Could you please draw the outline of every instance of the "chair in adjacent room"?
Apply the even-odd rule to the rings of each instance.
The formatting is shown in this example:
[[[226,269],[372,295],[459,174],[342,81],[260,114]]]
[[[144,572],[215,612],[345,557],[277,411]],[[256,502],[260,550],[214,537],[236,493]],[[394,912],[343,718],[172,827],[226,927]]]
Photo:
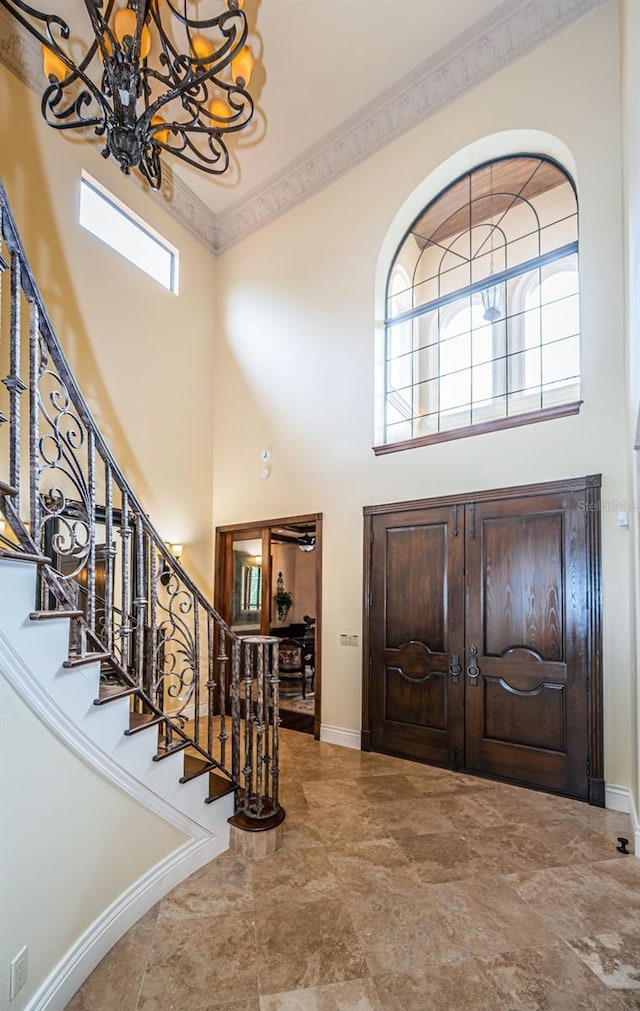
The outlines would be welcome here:
[[[279,676],[281,681],[295,681],[300,680],[303,699],[306,699],[306,686],[308,675],[306,675],[306,655],[307,651],[302,643],[293,639],[285,638],[280,641],[279,648]],[[313,691],[313,672],[310,679]]]

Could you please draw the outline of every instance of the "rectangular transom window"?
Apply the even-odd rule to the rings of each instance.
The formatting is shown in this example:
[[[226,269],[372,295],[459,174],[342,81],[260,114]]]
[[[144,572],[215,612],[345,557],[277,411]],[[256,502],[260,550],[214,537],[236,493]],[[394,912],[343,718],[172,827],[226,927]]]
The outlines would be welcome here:
[[[84,171],[81,180],[79,221],[82,226],[138,267],[170,291],[178,293],[178,251],[153,229]]]

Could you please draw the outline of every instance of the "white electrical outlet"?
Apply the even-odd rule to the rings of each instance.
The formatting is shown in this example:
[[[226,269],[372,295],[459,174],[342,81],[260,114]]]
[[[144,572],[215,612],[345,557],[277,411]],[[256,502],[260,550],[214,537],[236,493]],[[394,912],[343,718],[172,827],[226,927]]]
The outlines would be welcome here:
[[[15,997],[26,983],[28,971],[28,949],[26,945],[23,948],[10,963],[10,1000],[14,999]]]

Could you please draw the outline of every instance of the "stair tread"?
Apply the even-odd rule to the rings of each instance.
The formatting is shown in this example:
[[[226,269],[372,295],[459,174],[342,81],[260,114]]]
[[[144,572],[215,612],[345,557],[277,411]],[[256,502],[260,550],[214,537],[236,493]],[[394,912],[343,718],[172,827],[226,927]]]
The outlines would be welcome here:
[[[100,662],[111,659],[111,654],[107,652],[97,652],[93,653],[88,653],[81,656],[69,657],[63,664],[63,668],[70,669],[83,666],[92,663]]]
[[[26,553],[19,550],[15,550],[0,548],[0,559],[4,558],[8,560],[23,562],[27,562],[35,564],[52,564],[52,559],[44,555]]]
[[[50,610],[46,611],[34,611],[30,613],[30,620],[37,621],[47,620],[59,618],[65,618],[69,619],[82,617],[84,612],[80,610]]]
[[[120,684],[108,684],[101,681],[99,689],[99,698],[107,698],[121,693],[124,691],[131,691],[131,688]]]
[[[185,783],[206,773],[214,769],[215,765],[203,758],[185,753],[184,762],[184,773],[180,780],[181,783]]]
[[[191,742],[189,741],[181,741],[176,744],[173,744],[167,748],[164,744],[160,744],[156,753],[153,757],[153,762],[159,762],[175,753],[181,752],[186,748],[190,746]]]
[[[158,717],[153,714],[145,713],[130,712],[130,721],[129,728],[125,731],[125,735],[130,736],[142,731],[146,728],[154,726],[159,727],[164,721],[164,717]]]
[[[129,726],[131,730],[146,725],[157,718],[153,713],[137,712],[132,711],[129,715]]]
[[[234,784],[227,778],[215,772],[209,772],[209,793],[204,803],[209,803],[228,794],[234,790]]]

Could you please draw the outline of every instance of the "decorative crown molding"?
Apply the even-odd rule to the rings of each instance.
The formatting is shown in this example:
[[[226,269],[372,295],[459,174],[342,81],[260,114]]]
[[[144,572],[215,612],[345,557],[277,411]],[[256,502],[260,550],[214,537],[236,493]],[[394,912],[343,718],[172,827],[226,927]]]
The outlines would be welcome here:
[[[363,108],[244,198],[216,216],[178,175],[171,171],[169,160],[164,161],[162,191],[147,191],[213,253],[221,253],[329,185],[376,152],[522,56],[606,0],[506,0],[500,6]],[[37,43],[31,36],[19,32],[11,17],[0,7],[0,60],[34,91],[41,91],[41,58]]]

